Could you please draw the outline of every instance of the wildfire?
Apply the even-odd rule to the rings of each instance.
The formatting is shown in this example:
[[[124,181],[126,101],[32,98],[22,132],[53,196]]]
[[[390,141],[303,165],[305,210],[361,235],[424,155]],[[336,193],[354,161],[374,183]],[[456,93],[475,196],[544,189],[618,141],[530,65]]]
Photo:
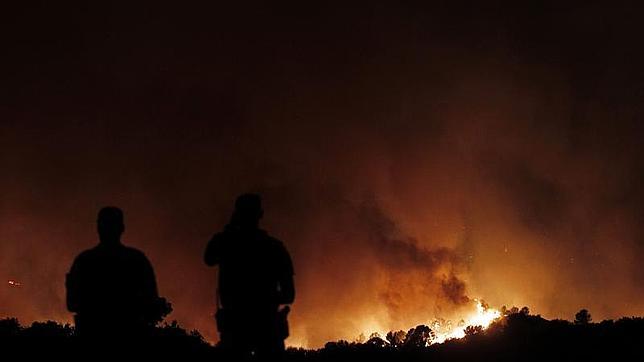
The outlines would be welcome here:
[[[442,343],[448,340],[462,338],[466,336],[466,331],[468,327],[477,328],[484,330],[488,327],[496,320],[502,317],[502,313],[498,310],[491,308],[485,303],[479,300],[475,299],[473,301],[475,304],[472,312],[455,324],[451,320],[437,319],[431,322],[427,326],[431,329],[433,336],[427,342],[426,347],[431,344]],[[364,330],[369,331],[378,331],[371,334],[373,336],[383,336],[387,333],[380,332],[384,329],[378,327],[377,322],[366,323]],[[358,342],[364,342],[366,336],[363,332],[356,340]]]
[[[22,283],[19,282],[14,280],[8,280],[8,284],[14,287],[18,287],[22,286]]]
[[[433,343],[442,343],[450,339],[457,339],[465,337],[465,332],[467,327],[475,327],[479,326],[485,329],[495,320],[501,317],[501,312],[486,305],[481,301],[474,299],[476,303],[476,310],[465,318],[454,327],[450,321],[436,321],[430,325],[436,334],[436,337]]]

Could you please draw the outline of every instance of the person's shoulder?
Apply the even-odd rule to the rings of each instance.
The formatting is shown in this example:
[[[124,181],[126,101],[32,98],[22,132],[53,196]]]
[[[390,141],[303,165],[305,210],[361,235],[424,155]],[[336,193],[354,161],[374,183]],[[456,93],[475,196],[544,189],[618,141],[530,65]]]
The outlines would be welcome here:
[[[99,254],[96,247],[94,247],[85,250],[79,253],[76,257],[74,261],[76,263],[81,263],[90,262],[95,259],[98,255]]]
[[[228,231],[224,230],[216,233],[211,237],[211,241],[215,241],[222,240],[229,238],[231,233]]]
[[[138,264],[145,263],[149,263],[149,259],[147,257],[144,252],[136,248],[128,246],[121,244],[110,252],[110,258],[117,258],[125,262]]]
[[[128,257],[134,259],[143,259],[147,260],[148,259],[144,252],[136,248],[129,246],[125,246],[124,244],[123,249],[123,254],[124,254]]]
[[[276,237],[268,234],[269,233],[265,233],[265,239],[268,244],[273,248],[277,250],[286,250],[283,241]]]
[[[103,256],[101,252],[97,246],[90,248],[85,250],[79,253],[74,259],[72,266],[72,270],[84,270],[90,268],[98,262],[102,260]]]
[[[269,246],[269,254],[276,263],[277,268],[284,271],[280,273],[282,273],[290,275],[294,275],[293,268],[290,254],[288,251],[284,243],[279,239],[273,236],[266,234],[266,238]]]

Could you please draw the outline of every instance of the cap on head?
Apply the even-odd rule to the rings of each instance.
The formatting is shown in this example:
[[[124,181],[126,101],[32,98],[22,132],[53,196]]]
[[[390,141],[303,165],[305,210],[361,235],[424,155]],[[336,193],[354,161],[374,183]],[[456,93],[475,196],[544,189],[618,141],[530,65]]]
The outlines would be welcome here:
[[[237,220],[238,221],[245,224],[250,223],[257,223],[263,215],[262,203],[260,195],[251,193],[241,194],[236,200],[235,205],[235,211],[234,213]]]
[[[98,232],[102,242],[107,241],[119,240],[124,230],[124,219],[122,210],[116,207],[110,207],[104,207],[98,212],[97,226]]]

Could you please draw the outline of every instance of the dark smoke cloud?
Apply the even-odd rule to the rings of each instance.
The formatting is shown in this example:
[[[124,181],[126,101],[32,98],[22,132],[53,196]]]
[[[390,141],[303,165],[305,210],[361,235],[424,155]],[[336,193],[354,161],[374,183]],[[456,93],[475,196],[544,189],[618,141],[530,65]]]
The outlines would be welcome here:
[[[429,301],[445,298],[446,302],[461,305],[466,303],[470,300],[466,293],[466,284],[453,273],[457,271],[462,272],[465,267],[465,260],[452,249],[445,247],[440,247],[431,249],[423,247],[421,243],[413,238],[404,234],[394,222],[372,201],[365,201],[360,210],[361,216],[365,223],[365,228],[370,235],[369,240],[379,262],[383,264],[387,270],[394,270],[398,273],[408,274],[408,282],[417,283],[418,281],[414,274],[420,275],[426,294],[422,299]],[[400,306],[408,296],[399,294],[400,285],[393,285],[393,289],[383,292],[383,297],[391,308],[390,314],[395,317],[400,311]],[[425,244],[434,244],[430,242]],[[448,274],[444,274],[446,270]]]

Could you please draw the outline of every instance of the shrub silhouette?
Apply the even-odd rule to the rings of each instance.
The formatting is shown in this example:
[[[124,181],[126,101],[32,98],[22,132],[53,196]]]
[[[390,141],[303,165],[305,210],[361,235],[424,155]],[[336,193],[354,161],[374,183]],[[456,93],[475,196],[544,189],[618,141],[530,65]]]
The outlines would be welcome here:
[[[405,331],[401,330],[397,331],[391,331],[387,333],[386,338],[390,346],[395,347],[399,347],[403,346],[406,338],[407,334]]]
[[[576,312],[574,323],[580,325],[585,325],[589,324],[592,320],[591,315],[588,310],[584,309],[581,309],[577,314]]]
[[[21,332],[22,329],[17,318],[7,318],[3,319],[0,319],[0,338],[6,338],[18,336]]]
[[[466,327],[464,332],[466,336],[471,336],[476,335],[483,332],[483,327],[479,325],[480,326],[468,326]]]
[[[45,322],[34,322],[30,327],[23,330],[22,335],[26,337],[45,338],[69,338],[74,336],[74,329],[68,324],[62,325],[54,321],[49,320]]]
[[[408,348],[421,348],[429,346],[435,338],[435,333],[427,326],[423,325],[419,325],[407,331],[406,337],[404,342],[404,346]]]

